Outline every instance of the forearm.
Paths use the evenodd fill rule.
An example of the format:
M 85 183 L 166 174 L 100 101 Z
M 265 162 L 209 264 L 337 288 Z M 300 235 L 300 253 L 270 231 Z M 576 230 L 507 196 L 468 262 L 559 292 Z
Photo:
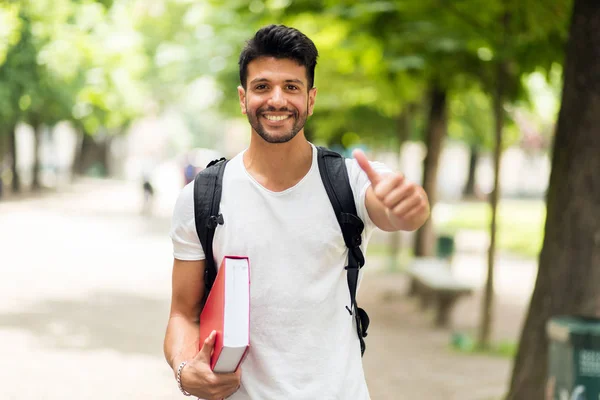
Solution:
M 164 343 L 164 351 L 165 357 L 171 368 L 175 371 L 180 363 L 194 357 L 199 352 L 199 328 L 198 321 L 191 320 L 181 315 L 173 315 L 169 317 Z

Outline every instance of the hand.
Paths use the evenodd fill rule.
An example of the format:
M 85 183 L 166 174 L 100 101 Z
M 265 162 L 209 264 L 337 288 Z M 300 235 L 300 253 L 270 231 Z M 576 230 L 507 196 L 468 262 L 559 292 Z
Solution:
M 428 200 L 425 191 L 419 186 L 407 180 L 403 174 L 399 173 L 394 173 L 380 174 L 373 169 L 364 153 L 360 150 L 356 150 L 352 153 L 359 165 L 367 175 L 371 183 L 375 197 L 383 204 L 388 211 L 391 223 L 399 228 L 408 225 L 413 225 L 413 220 L 418 219 L 417 224 L 420 227 L 422 216 L 428 216 Z
M 193 395 L 206 400 L 220 400 L 226 398 L 234 393 L 239 389 L 241 374 L 240 367 L 235 373 L 214 373 L 210 367 L 210 360 L 214 347 L 216 335 L 216 331 L 213 331 L 204 342 L 202 347 L 195 357 L 186 364 L 181 373 L 181 380 L 182 386 L 185 390 Z

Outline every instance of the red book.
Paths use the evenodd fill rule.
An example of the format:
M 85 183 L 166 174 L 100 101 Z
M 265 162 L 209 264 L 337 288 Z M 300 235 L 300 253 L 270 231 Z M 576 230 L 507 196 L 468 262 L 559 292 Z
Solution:
M 216 372 L 234 372 L 238 367 L 247 353 L 249 346 L 250 281 L 250 269 L 248 257 L 225 256 L 219 268 L 215 281 L 200 315 L 199 344 L 199 351 L 206 339 L 214 329 L 216 333 L 214 349 L 211 359 L 211 368 Z

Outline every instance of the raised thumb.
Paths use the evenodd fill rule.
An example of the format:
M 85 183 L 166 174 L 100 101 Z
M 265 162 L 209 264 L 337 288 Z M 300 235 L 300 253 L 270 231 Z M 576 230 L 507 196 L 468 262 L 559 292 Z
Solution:
M 366 174 L 368 178 L 371 182 L 374 187 L 381 179 L 380 175 L 374 170 L 365 154 L 359 149 L 353 150 L 353 155 L 360 167 Z

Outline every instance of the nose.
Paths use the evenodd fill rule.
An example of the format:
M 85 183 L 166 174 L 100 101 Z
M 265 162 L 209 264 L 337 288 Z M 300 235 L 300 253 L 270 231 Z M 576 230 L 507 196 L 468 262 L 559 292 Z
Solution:
M 287 102 L 284 94 L 281 88 L 280 87 L 276 87 L 272 90 L 271 94 L 271 98 L 269 100 L 269 105 L 276 108 L 281 108 L 285 106 Z

